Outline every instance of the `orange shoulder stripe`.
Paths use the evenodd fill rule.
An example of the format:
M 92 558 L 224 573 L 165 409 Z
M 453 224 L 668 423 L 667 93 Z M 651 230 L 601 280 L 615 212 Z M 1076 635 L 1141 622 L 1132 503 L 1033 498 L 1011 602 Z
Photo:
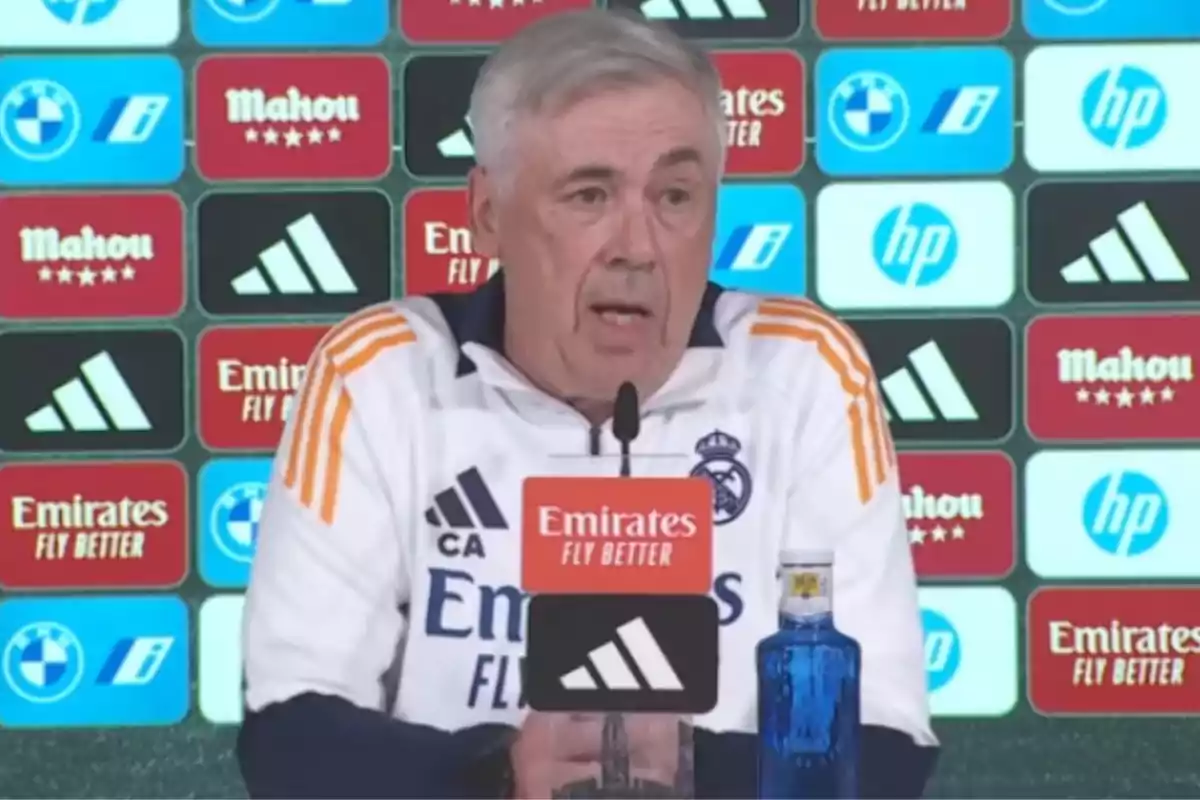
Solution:
M 873 497 L 876 487 L 886 480 L 895 461 L 894 450 L 878 396 L 878 391 L 869 359 L 855 335 L 838 319 L 806 300 L 770 299 L 760 304 L 758 311 L 759 319 L 751 327 L 751 336 L 799 340 L 813 346 L 836 376 L 847 400 L 847 414 L 856 484 L 860 501 L 866 503 Z
M 345 433 L 352 410 L 352 400 L 342 382 L 390 349 L 417 341 L 404 314 L 387 306 L 366 309 L 349 317 L 330 331 L 318 346 L 310 360 L 291 435 L 283 481 L 288 488 L 299 488 L 299 501 L 305 507 L 317 511 L 324 524 L 332 524 L 336 511 L 342 468 Z

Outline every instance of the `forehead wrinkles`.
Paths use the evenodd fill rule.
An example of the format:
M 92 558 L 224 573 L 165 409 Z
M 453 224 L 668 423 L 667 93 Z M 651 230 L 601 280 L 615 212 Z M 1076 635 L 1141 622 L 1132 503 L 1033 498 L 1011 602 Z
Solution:
M 611 92 L 589 96 L 557 112 L 524 116 L 515 132 L 521 157 L 542 164 L 554 163 L 552 168 L 566 172 L 583 167 L 610 168 L 617 171 L 652 172 L 656 166 L 669 167 L 696 163 L 690 159 L 670 158 L 672 153 L 683 151 L 697 153 L 705 160 L 710 157 L 708 143 L 698 131 L 691 114 L 683 113 L 691 97 L 681 88 L 673 98 L 653 91 L 633 93 Z M 702 106 L 697 102 L 693 109 L 698 119 L 703 116 Z M 619 159 L 619 163 L 610 163 L 614 156 Z

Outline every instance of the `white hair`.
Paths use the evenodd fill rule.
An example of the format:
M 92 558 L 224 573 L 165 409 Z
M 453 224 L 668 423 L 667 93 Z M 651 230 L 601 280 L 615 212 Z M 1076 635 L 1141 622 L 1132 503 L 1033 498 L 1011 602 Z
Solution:
M 519 117 L 566 105 L 594 90 L 617 86 L 640 85 L 664 78 L 673 79 L 694 91 L 708 112 L 723 160 L 726 124 L 721 98 L 720 76 L 705 52 L 664 26 L 627 11 L 591 10 L 555 14 L 524 28 L 495 51 L 484 64 L 473 89 L 468 114 L 477 162 L 490 171 L 511 163 L 511 139 Z

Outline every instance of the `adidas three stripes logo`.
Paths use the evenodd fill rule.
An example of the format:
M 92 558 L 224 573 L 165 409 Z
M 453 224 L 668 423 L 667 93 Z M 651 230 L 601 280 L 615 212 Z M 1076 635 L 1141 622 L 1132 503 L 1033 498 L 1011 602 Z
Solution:
M 1069 264 L 1060 271 L 1063 280 L 1070 284 L 1169 282 L 1180 283 L 1190 281 L 1190 275 L 1167 237 L 1146 204 L 1142 201 L 1117 215 L 1118 225 L 1095 238 L 1089 244 L 1090 254 L 1082 256 Z
M 738 20 L 751 19 L 765 19 L 768 15 L 760 0 L 647 0 L 639 7 L 643 15 L 651 19 L 675 19 L 707 20 L 734 19 Z
M 26 428 L 32 433 L 131 431 L 148 431 L 153 429 L 149 419 L 108 352 L 101 352 L 82 363 L 79 369 L 81 375 L 61 385 L 52 392 L 53 402 L 45 405 L 25 418 Z
M 574 691 L 594 691 L 602 688 L 615 691 L 631 690 L 684 691 L 682 682 L 644 620 L 638 617 L 617 628 L 617 638 L 589 651 L 587 662 L 561 676 L 560 682 L 564 689 Z
M 476 468 L 472 467 L 457 475 L 456 485 L 435 494 L 433 506 L 427 509 L 424 516 L 428 523 L 438 528 L 501 530 L 507 529 L 508 525 L 496 501 Z
M 944 421 L 959 422 L 980 420 L 979 414 L 936 342 L 930 341 L 907 354 L 908 365 L 893 372 L 880 380 L 880 387 L 888 406 L 886 416 L 890 420 L 897 416 L 901 422 L 921 422 Z
M 358 288 L 324 231 L 313 214 L 307 214 L 287 226 L 288 237 L 270 246 L 259 255 L 260 264 L 236 276 L 231 282 L 234 293 L 241 296 L 256 296 L 276 294 L 290 295 L 333 294 L 356 294 Z M 311 275 L 307 275 L 299 259 L 303 259 Z

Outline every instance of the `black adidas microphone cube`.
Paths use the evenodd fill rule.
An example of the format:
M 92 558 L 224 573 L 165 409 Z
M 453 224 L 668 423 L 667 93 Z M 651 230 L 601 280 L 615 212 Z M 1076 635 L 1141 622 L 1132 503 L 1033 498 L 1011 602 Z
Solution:
M 532 710 L 548 712 L 639 712 L 705 714 L 716 706 L 718 694 L 718 608 L 715 600 L 705 595 L 535 595 L 529 603 L 528 634 L 523 683 L 526 700 Z

